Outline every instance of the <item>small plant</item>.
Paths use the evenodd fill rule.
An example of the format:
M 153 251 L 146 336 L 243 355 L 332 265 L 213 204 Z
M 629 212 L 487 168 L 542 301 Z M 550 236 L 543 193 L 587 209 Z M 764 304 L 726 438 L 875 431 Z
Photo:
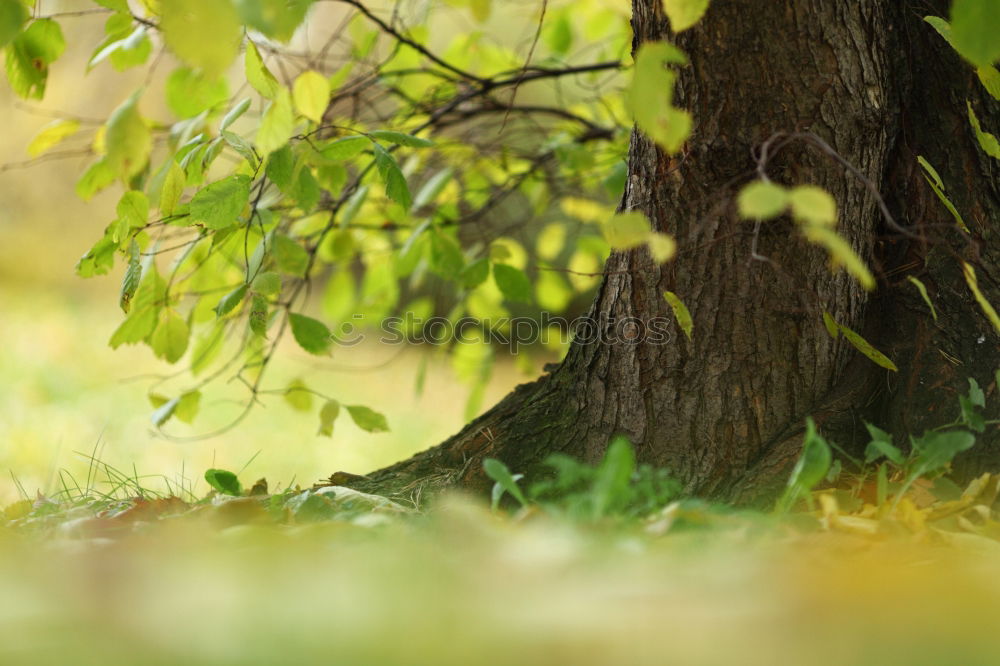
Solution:
M 595 521 L 610 517 L 631 518 L 646 516 L 676 498 L 682 487 L 667 471 L 643 464 L 637 466 L 631 442 L 620 436 L 613 439 L 601 462 L 592 466 L 562 454 L 553 454 L 546 459 L 544 464 L 553 470 L 553 476 L 534 482 L 525 494 L 518 484 L 524 475 L 514 475 L 500 460 L 490 459 L 484 460 L 484 472 L 496 482 L 493 489 L 493 506 L 495 510 L 504 494 L 509 492 L 522 506 L 536 505 L 551 513 L 564 516 L 577 521 Z
M 817 431 L 812 419 L 808 418 L 802 453 L 789 479 L 787 487 L 777 504 L 777 511 L 788 512 L 799 499 L 805 498 L 812 509 L 811 491 L 823 481 L 834 482 L 841 476 L 840 460 L 833 461 L 831 449 L 835 449 L 858 470 L 849 484 L 852 496 L 859 498 L 870 485 L 874 476 L 875 493 L 874 506 L 887 507 L 890 513 L 920 480 L 933 481 L 934 492 L 957 495 L 962 492 L 945 477 L 955 456 L 976 444 L 976 433 L 984 433 L 986 426 L 998 423 L 985 419 L 981 411 L 985 406 L 985 394 L 975 379 L 969 378 L 969 391 L 959 397 L 959 415 L 954 421 L 927 431 L 918 437 L 910 436 L 908 453 L 897 446 L 889 433 L 871 424 L 865 424 L 871 439 L 865 449 L 863 460 L 853 457 L 832 442 L 827 442 Z

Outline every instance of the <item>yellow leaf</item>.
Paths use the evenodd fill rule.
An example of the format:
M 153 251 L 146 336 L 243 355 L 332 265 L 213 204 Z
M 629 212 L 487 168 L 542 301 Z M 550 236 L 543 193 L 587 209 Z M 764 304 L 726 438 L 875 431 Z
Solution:
M 602 227 L 605 238 L 611 247 L 617 249 L 628 249 L 645 243 L 651 234 L 649 221 L 643 213 L 636 211 L 630 211 L 613 215 Z
M 648 247 L 652 256 L 657 263 L 663 263 L 673 258 L 676 253 L 676 242 L 673 237 L 662 233 L 654 232 L 649 235 L 647 242 Z
M 836 203 L 831 195 L 823 188 L 813 185 L 804 185 L 793 188 L 789 191 L 788 199 L 793 214 L 798 220 L 812 224 L 831 227 L 836 225 L 837 211 Z
M 802 234 L 812 243 L 823 246 L 830 254 L 831 262 L 833 266 L 843 265 L 849 274 L 855 277 L 865 290 L 872 290 L 875 286 L 875 280 L 863 261 L 854 251 L 850 244 L 830 227 L 822 224 L 807 224 L 802 226 Z
M 987 318 L 997 331 L 1000 332 L 1000 318 L 994 308 L 985 297 L 979 288 L 976 274 L 973 267 L 968 262 L 963 262 L 963 270 L 966 281 L 976 300 L 980 306 Z
M 31 141 L 27 148 L 28 154 L 32 157 L 36 157 L 60 143 L 77 132 L 80 126 L 79 122 L 75 120 L 56 120 L 42 128 L 36 136 Z
M 293 85 L 293 99 L 298 112 L 310 120 L 320 123 L 329 101 L 331 91 L 328 79 L 318 72 L 310 70 L 299 75 Z
M 709 0 L 663 0 L 663 7 L 666 14 L 670 21 L 671 27 L 674 32 L 680 32 L 689 28 L 696 24 L 701 18 L 707 9 L 709 4 Z
M 785 188 L 775 183 L 759 180 L 743 187 L 738 196 L 738 206 L 741 217 L 748 219 L 768 220 L 782 214 L 788 206 L 789 196 Z
M 692 339 L 693 327 L 693 320 L 689 310 L 683 302 L 674 292 L 667 291 L 662 294 L 672 309 L 678 324 L 689 339 Z

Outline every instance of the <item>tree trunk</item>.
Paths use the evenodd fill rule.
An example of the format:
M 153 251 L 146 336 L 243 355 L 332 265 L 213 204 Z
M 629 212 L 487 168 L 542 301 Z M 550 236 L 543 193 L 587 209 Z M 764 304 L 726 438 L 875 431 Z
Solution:
M 966 116 L 965 99 L 971 100 L 985 126 L 1000 131 L 1000 116 L 969 68 L 922 18 L 926 13 L 947 16 L 947 1 L 901 3 L 897 0 L 714 0 L 701 24 L 673 38 L 658 0 L 633 0 L 634 41 L 673 39 L 692 59 L 680 76 L 675 103 L 693 112 L 696 127 L 683 157 L 670 158 L 639 132 L 633 132 L 629 154 L 629 176 L 621 209 L 643 211 L 658 229 L 676 237 L 680 252 L 672 262 L 658 266 L 644 249 L 612 253 L 590 315 L 602 335 L 598 341 L 577 339 L 559 369 L 517 390 L 445 443 L 375 474 L 365 487 L 407 494 L 431 484 L 486 489 L 482 458 L 499 457 L 514 471 L 532 473 L 553 451 L 598 461 L 613 434 L 623 433 L 635 444 L 638 460 L 670 469 L 690 493 L 751 503 L 773 497 L 799 452 L 804 420 L 812 414 L 828 437 L 854 451 L 866 443 L 862 419 L 888 427 L 900 437 L 953 419 L 955 391 L 964 391 L 968 375 L 993 391 L 992 370 L 1000 365 L 998 337 L 981 314 L 963 280 L 960 258 L 974 263 L 987 297 L 996 302 L 1000 282 L 992 224 L 1000 219 L 1000 194 L 995 167 L 979 149 Z M 778 183 L 821 185 L 833 194 L 839 205 L 839 232 L 879 274 L 878 290 L 868 293 L 842 270 L 831 272 L 825 251 L 807 243 L 787 218 L 756 226 L 738 218 L 733 201 L 741 186 L 754 178 L 760 146 L 776 133 L 813 133 L 880 190 L 898 226 L 888 224 L 871 189 L 832 155 L 805 140 L 791 142 L 767 162 L 767 174 Z M 823 310 L 864 336 L 898 363 L 898 374 L 882 369 L 824 330 Z M 915 159 L 922 154 L 937 168 L 973 233 L 963 234 L 926 184 Z M 990 431 L 960 467 L 968 473 L 999 461 L 996 432 Z M 689 306 L 695 326 L 690 340 L 678 327 L 662 293 L 672 290 Z M 670 320 L 670 342 L 660 344 L 643 336 L 656 318 Z M 916 276 L 929 287 L 938 315 L 937 323 L 906 276 Z

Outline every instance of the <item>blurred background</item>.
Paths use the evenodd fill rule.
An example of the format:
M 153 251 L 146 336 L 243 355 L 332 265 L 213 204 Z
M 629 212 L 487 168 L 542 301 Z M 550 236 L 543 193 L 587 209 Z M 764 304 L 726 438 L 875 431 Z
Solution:
M 308 485 L 338 470 L 362 474 L 437 443 L 458 430 L 472 414 L 487 409 L 517 384 L 537 376 L 545 362 L 559 359 L 559 344 L 519 358 L 501 349 L 492 354 L 486 385 L 470 386 L 468 369 L 441 347 L 361 345 L 335 351 L 331 358 L 310 357 L 293 344 L 284 344 L 266 384 L 281 388 L 298 379 L 345 404 L 365 404 L 387 415 L 390 433 L 364 433 L 346 418 L 338 419 L 333 439 L 317 436 L 319 398 L 296 406 L 279 394 L 267 396 L 235 429 L 222 430 L 243 409 L 233 390 L 204 392 L 199 418 L 192 427 L 172 419 L 167 440 L 151 425 L 148 394 L 177 374 L 142 345 L 111 350 L 106 342 L 123 318 L 116 300 L 124 266 L 119 261 L 110 274 L 84 280 L 75 275 L 74 266 L 113 218 L 120 187 L 109 187 L 84 204 L 72 189 L 92 158 L 85 143 L 70 141 L 37 159 L 30 159 L 26 147 L 42 127 L 56 119 L 76 119 L 83 128 L 96 128 L 135 89 L 146 85 L 141 111 L 151 119 L 171 122 L 161 91 L 172 64 L 115 71 L 105 63 L 87 72 L 87 62 L 104 36 L 105 13 L 95 12 L 93 2 L 45 1 L 36 11 L 57 15 L 68 43 L 66 52 L 52 67 L 44 101 L 26 102 L 15 98 L 6 85 L 0 85 L 0 404 L 0 502 L 87 483 L 93 457 L 132 476 L 148 477 L 142 485 L 153 488 L 181 487 L 204 493 L 203 471 L 210 466 L 231 469 L 247 480 L 266 476 L 274 489 L 294 484 Z M 491 4 L 451 0 L 434 4 L 433 24 L 416 26 L 433 49 L 446 53 L 455 34 L 474 35 L 470 44 L 486 53 L 506 53 L 515 64 L 529 52 L 539 14 L 537 2 Z M 627 49 L 627 9 L 602 0 L 552 3 L 534 62 L 542 62 L 558 49 L 568 62 L 575 55 L 588 62 L 608 59 L 607 48 Z M 515 200 L 494 213 L 519 223 L 518 241 L 530 249 L 540 235 L 556 236 L 567 265 L 583 271 L 598 271 L 606 247 L 594 234 L 580 240 L 581 218 L 591 219 L 614 207 L 614 187 L 599 186 L 583 213 L 566 214 L 556 196 L 529 226 L 531 204 Z M 597 278 L 541 272 L 539 304 L 554 300 L 569 317 L 587 306 Z M 516 142 L 536 147 L 551 125 L 495 116 L 463 130 L 499 144 L 503 130 Z M 595 183 L 621 173 L 625 131 L 620 133 L 609 162 L 594 164 L 594 152 L 567 142 L 554 150 L 565 167 L 598 172 Z M 337 3 L 319 3 L 292 46 L 309 52 L 353 9 Z M 581 97 L 566 85 L 525 85 L 517 100 L 565 105 Z M 369 3 L 387 16 L 390 5 L 430 17 L 427 2 Z M 236 63 L 233 80 L 243 77 Z

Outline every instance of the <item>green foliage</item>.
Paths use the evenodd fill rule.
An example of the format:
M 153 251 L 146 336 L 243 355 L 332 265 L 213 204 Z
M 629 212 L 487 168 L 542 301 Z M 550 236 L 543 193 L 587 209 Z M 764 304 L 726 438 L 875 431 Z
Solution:
M 219 469 L 207 469 L 204 475 L 206 482 L 215 490 L 223 495 L 239 496 L 243 494 L 243 488 L 236 474 L 230 471 Z
M 546 512 L 576 521 L 597 521 L 613 518 L 626 520 L 646 517 L 678 497 L 682 486 L 665 471 L 636 463 L 632 446 L 626 438 L 619 436 L 611 441 L 602 461 L 595 466 L 588 465 L 563 454 L 553 454 L 546 459 L 545 465 L 552 470 L 551 474 L 534 482 L 526 493 L 517 485 L 524 475 L 514 474 L 500 461 L 490 458 L 483 461 L 484 472 L 495 482 L 492 493 L 493 509 L 497 508 L 504 494 L 509 493 L 523 506 L 537 506 Z

